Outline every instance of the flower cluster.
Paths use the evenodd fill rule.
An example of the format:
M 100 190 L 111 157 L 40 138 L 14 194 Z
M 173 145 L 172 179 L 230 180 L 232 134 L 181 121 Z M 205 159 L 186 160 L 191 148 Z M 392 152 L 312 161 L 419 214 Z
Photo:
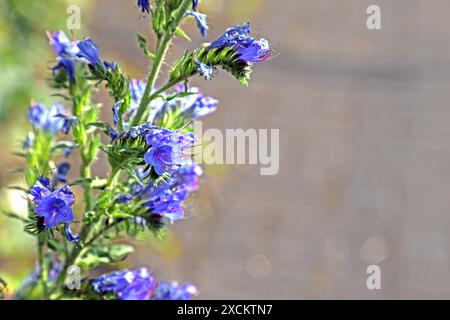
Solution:
M 131 197 L 124 197 L 129 201 L 134 198 L 143 203 L 143 206 L 148 209 L 146 213 L 148 217 L 158 217 L 166 219 L 173 223 L 185 217 L 183 204 L 191 192 L 197 191 L 199 184 L 199 178 L 203 173 L 203 168 L 199 165 L 191 165 L 182 167 L 175 172 L 169 182 L 160 186 L 151 183 L 143 188 L 140 182 L 135 182 L 132 186 Z
M 29 193 L 32 197 L 33 204 L 36 205 L 34 211 L 37 217 L 41 218 L 42 226 L 47 229 L 51 229 L 56 227 L 60 224 L 64 224 L 67 239 L 72 242 L 78 242 L 79 238 L 74 236 L 70 230 L 69 225 L 74 219 L 74 214 L 72 208 L 71 208 L 75 202 L 73 194 L 67 185 L 61 188 L 56 189 L 51 181 L 47 178 L 41 177 L 30 190 Z
M 119 271 L 103 275 L 92 280 L 91 285 L 96 292 L 104 296 L 110 296 L 118 300 L 190 300 L 197 294 L 197 290 L 195 286 L 189 283 L 179 286 L 176 282 L 158 281 L 147 268 L 141 268 L 134 271 L 130 270 Z
M 229 47 L 233 47 L 236 52 L 237 52 L 239 60 L 251 63 L 258 63 L 267 60 L 272 54 L 268 41 L 264 38 L 256 39 L 250 36 L 250 23 L 246 23 L 242 25 L 236 25 L 230 28 L 220 37 L 209 46 L 212 48 L 221 49 Z
M 31 298 L 34 293 L 45 299 L 56 298 L 138 300 L 189 300 L 197 295 L 197 288 L 191 283 L 181 284 L 157 279 L 147 268 L 111 272 L 92 279 L 83 277 L 80 290 L 69 292 L 63 283 L 70 266 L 77 265 L 84 274 L 124 261 L 134 251 L 132 246 L 119 243 L 124 237 L 133 237 L 149 231 L 156 237 L 162 237 L 171 224 L 186 218 L 186 203 L 189 196 L 198 189 L 203 167 L 193 162 L 193 147 L 199 142 L 189 126 L 192 121 L 204 118 L 218 109 L 219 101 L 203 94 L 199 88 L 189 85 L 190 78 L 200 75 L 207 80 L 212 79 L 218 67 L 222 67 L 244 84 L 248 82 L 253 64 L 267 60 L 272 53 L 267 40 L 252 38 L 249 24 L 233 26 L 211 44 L 206 43 L 193 52 L 188 52 L 171 67 L 167 83 L 158 87 L 161 70 L 172 39 L 176 36 L 189 38 L 181 28 L 183 21 L 194 18 L 202 36 L 206 37 L 208 29 L 207 16 L 199 11 L 199 0 L 179 0 L 161 1 L 137 0 L 137 6 L 141 12 L 149 14 L 157 42 L 155 54 L 149 49 L 145 37 L 137 36 L 145 55 L 152 60 L 152 71 L 145 81 L 132 79 L 114 62 L 102 61 L 98 48 L 90 38 L 74 42 L 63 32 L 48 33 L 49 43 L 56 55 L 56 62 L 51 69 L 51 86 L 59 92 L 54 97 L 65 97 L 72 107 L 69 113 L 60 102 L 49 108 L 39 103 L 32 103 L 27 116 L 33 128 L 23 143 L 24 150 L 20 154 L 26 161 L 25 175 L 26 187 L 15 187 L 27 193 L 29 217 L 18 217 L 26 223 L 24 230 L 38 240 L 38 263 L 34 272 L 26 280 L 16 296 L 22 299 Z M 112 121 L 101 121 L 99 104 L 94 101 L 95 90 L 106 89 L 112 101 Z M 97 177 L 92 164 L 101 160 L 100 152 L 105 152 L 110 170 L 107 176 Z M 61 161 L 61 156 L 68 157 L 75 149 L 74 155 L 78 156 L 79 176 L 69 175 L 71 165 L 66 161 Z M 72 234 L 71 225 L 78 216 L 80 227 L 79 235 Z M 105 142 L 102 135 L 108 135 L 111 141 Z

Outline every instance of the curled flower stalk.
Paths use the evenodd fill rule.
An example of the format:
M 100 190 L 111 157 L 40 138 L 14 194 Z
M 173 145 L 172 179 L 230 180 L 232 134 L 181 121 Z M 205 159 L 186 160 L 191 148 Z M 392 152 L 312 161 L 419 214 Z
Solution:
M 95 299 L 118 300 L 187 300 L 198 296 L 198 289 L 193 283 L 161 280 L 147 267 L 136 266 L 111 272 L 97 272 L 127 259 L 135 249 L 121 240 L 147 233 L 162 240 L 168 227 L 190 216 L 185 203 L 192 193 L 198 191 L 204 168 L 193 161 L 192 148 L 200 142 L 188 126 L 193 120 L 202 119 L 219 109 L 219 100 L 204 94 L 199 88 L 190 86 L 188 80 L 195 76 L 211 81 L 219 68 L 226 70 L 244 84 L 248 84 L 250 72 L 254 65 L 269 59 L 271 52 L 268 41 L 251 37 L 249 24 L 237 25 L 227 30 L 224 35 L 177 60 L 171 68 L 165 86 L 156 87 L 166 55 L 175 36 L 188 37 L 181 27 L 185 21 L 195 22 L 202 36 L 207 36 L 207 16 L 199 11 L 199 0 L 156 0 L 151 1 L 137 1 L 136 6 L 142 17 L 149 20 L 157 40 L 156 52 L 152 53 L 146 46 L 146 39 L 139 35 L 138 40 L 146 55 L 151 61 L 150 73 L 145 80 L 131 79 L 117 63 L 103 60 L 102 52 L 93 39 L 72 40 L 62 31 L 46 34 L 56 57 L 49 71 L 51 87 L 58 91 L 56 96 L 67 98 L 50 106 L 33 101 L 27 114 L 31 129 L 23 143 L 23 151 L 19 154 L 26 159 L 25 178 L 26 186 L 15 188 L 23 191 L 28 202 L 28 216 L 23 218 L 13 213 L 8 215 L 23 221 L 25 232 L 35 237 L 37 244 L 37 265 L 16 292 L 15 297 L 19 299 Z M 100 105 L 93 98 L 97 90 L 106 90 L 112 99 L 112 118 L 102 122 L 99 116 Z M 109 167 L 109 174 L 99 177 L 91 166 L 102 158 L 99 153 L 105 153 L 107 161 L 101 165 Z M 73 266 L 79 268 L 81 275 L 75 290 L 68 283 L 68 273 Z M 1 278 L 0 289 L 7 286 Z

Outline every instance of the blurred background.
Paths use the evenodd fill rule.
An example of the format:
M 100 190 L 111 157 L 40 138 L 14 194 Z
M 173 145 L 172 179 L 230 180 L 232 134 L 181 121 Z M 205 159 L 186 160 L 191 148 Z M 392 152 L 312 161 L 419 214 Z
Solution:
M 209 15 L 210 32 L 207 41 L 213 40 L 232 24 L 251 21 L 255 35 L 267 37 L 271 42 L 277 57 L 256 67 L 250 87 L 244 88 L 222 71 L 212 81 L 194 80 L 206 93 L 221 100 L 219 111 L 202 123 L 205 128 L 280 129 L 280 173 L 274 176 L 261 176 L 257 166 L 208 166 L 200 190 L 189 203 L 190 218 L 173 226 L 165 241 L 135 241 L 139 253 L 124 263 L 124 267 L 149 266 L 162 278 L 196 282 L 204 299 L 351 299 L 450 298 L 450 197 L 448 193 L 450 182 L 450 40 L 448 28 L 449 1 L 443 0 L 282 0 L 205 0 L 200 9 Z M 143 78 L 148 70 L 147 62 L 136 42 L 136 32 L 149 35 L 149 18 L 140 14 L 134 0 L 60 1 L 3 0 L 0 4 L 0 106 L 1 187 L 23 183 L 20 175 L 9 172 L 20 166 L 20 160 L 10 153 L 18 149 L 28 129 L 25 113 L 32 98 L 49 103 L 56 101 L 44 84 L 53 58 L 44 31 L 65 29 L 68 4 L 79 4 L 82 10 L 82 30 L 75 32 L 76 37 L 91 36 L 98 45 L 104 59 L 116 61 L 135 78 Z M 0 274 L 13 288 L 34 266 L 34 240 L 23 234 L 21 224 L 0 217 Z M 168 62 L 179 56 L 187 48 L 195 48 L 202 42 L 193 23 L 188 22 L 185 27 L 193 39 L 192 43 L 177 39 Z M 368 31 L 366 9 L 371 3 L 381 6 L 382 30 Z M 19 193 L 2 189 L 0 207 L 21 210 L 25 204 Z M 382 290 L 368 290 L 366 268 L 373 264 L 380 265 Z M 110 102 L 101 92 L 97 98 L 104 103 L 104 118 L 110 119 Z M 96 163 L 96 173 L 101 176 L 107 169 L 102 158 Z

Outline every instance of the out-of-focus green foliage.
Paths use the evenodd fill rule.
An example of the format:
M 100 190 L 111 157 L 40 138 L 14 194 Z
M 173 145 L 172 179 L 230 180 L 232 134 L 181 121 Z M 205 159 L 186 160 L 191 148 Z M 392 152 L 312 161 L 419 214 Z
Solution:
M 47 91 L 42 82 L 37 82 L 38 78 L 43 79 L 42 75 L 47 72 L 45 62 L 50 61 L 50 53 L 45 36 L 45 31 L 65 28 L 68 16 L 67 9 L 69 5 L 82 5 L 82 15 L 87 8 L 87 0 L 52 0 L 40 1 L 18 0 L 2 0 L 0 4 L 0 71 L 0 117 L 0 121 L 4 120 L 7 114 L 11 112 L 23 114 L 23 111 L 27 106 L 31 98 L 45 98 Z
M 48 69 L 55 60 L 46 38 L 46 31 L 65 30 L 68 16 L 67 10 L 70 5 L 79 5 L 81 9 L 81 30 L 76 32 L 76 36 L 81 38 L 87 31 L 89 9 L 95 1 L 81 0 L 47 0 L 43 1 L 21 0 L 0 0 L 0 125 L 2 132 L 0 139 L 0 146 L 5 150 L 17 150 L 29 127 L 24 116 L 32 98 L 49 104 L 55 101 L 44 80 L 50 72 Z M 0 265 L 1 275 L 8 283 L 10 287 L 15 287 L 19 278 L 23 278 L 33 265 L 35 243 L 32 238 L 23 236 L 23 227 L 19 221 L 6 220 L 0 213 Z M 13 184 L 14 175 L 9 175 L 6 169 L 0 175 L 0 186 L 2 190 L 0 200 L 0 207 L 6 211 L 12 204 L 17 205 L 22 201 L 20 192 L 7 191 L 4 186 Z M 0 158 L 0 164 L 3 168 L 10 168 L 12 164 L 16 164 L 18 159 L 5 151 Z

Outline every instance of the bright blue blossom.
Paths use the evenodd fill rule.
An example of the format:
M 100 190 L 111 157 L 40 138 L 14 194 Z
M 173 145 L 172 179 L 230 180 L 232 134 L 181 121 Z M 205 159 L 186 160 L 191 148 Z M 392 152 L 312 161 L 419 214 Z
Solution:
M 76 79 L 75 78 L 75 70 L 74 59 L 79 52 L 78 42 L 71 42 L 63 31 L 59 31 L 54 33 L 48 33 L 49 40 L 52 47 L 54 51 L 57 56 L 57 64 L 50 68 L 54 72 L 58 70 L 62 69 L 66 71 L 69 77 L 70 82 L 74 83 Z
M 141 268 L 134 271 L 130 270 L 118 271 L 100 276 L 91 280 L 91 285 L 96 292 L 103 296 L 113 295 L 116 300 L 191 300 L 198 292 L 195 286 L 191 283 L 187 283 L 181 286 L 176 282 L 158 281 L 147 268 Z
M 77 42 L 71 42 L 67 36 L 63 31 L 59 31 L 54 33 L 48 33 L 49 40 L 52 47 L 55 53 L 59 57 L 75 57 L 79 51 L 78 44 Z
M 211 80 L 213 75 L 214 75 L 215 69 L 214 67 L 206 65 L 198 60 L 196 60 L 194 61 L 197 67 L 198 72 L 203 76 L 205 77 L 205 80 Z
M 99 50 L 91 39 L 85 39 L 87 40 L 80 41 L 78 44 L 79 52 L 77 53 L 77 57 L 83 58 L 87 60 L 90 64 L 94 65 L 94 66 L 103 64 L 102 63 L 99 54 Z
M 73 122 L 68 123 L 69 119 L 66 115 L 66 111 L 63 105 L 59 104 L 55 104 L 51 109 L 47 109 L 43 104 L 33 103 L 30 107 L 28 114 L 28 119 L 33 125 L 36 129 L 50 132 L 54 134 L 60 131 L 67 132 L 70 128 Z
M 269 43 L 266 39 L 260 39 L 252 42 L 249 46 L 245 47 L 241 47 L 238 49 L 239 55 L 239 59 L 247 62 L 254 63 L 258 63 L 267 60 L 272 54 Z
M 153 295 L 152 300 L 190 300 L 198 294 L 197 288 L 191 283 L 187 283 L 183 285 L 180 285 L 176 282 L 160 281 Z
M 91 281 L 91 285 L 96 292 L 102 295 L 112 294 L 118 300 L 145 300 L 149 299 L 157 284 L 157 280 L 152 275 L 150 271 L 145 268 L 141 268 L 133 272 L 129 270 L 115 272 L 103 275 Z
M 211 44 L 210 48 L 220 49 L 222 48 L 233 47 L 238 55 L 238 59 L 250 63 L 258 63 L 267 60 L 272 54 L 268 41 L 265 39 L 261 39 L 257 40 L 250 36 L 250 23 L 246 23 L 242 25 L 236 25 L 230 28 L 220 37 Z
M 162 175 L 165 171 L 172 172 L 184 165 L 188 164 L 191 160 L 191 154 L 186 152 L 186 150 L 192 148 L 196 140 L 195 136 L 191 133 L 181 135 L 179 131 L 173 131 L 159 128 L 155 128 L 150 130 L 146 138 L 146 142 L 150 147 L 145 155 L 144 159 L 146 163 L 152 165 L 155 171 L 158 175 Z
M 144 206 L 149 209 L 149 214 L 166 219 L 171 223 L 173 223 L 185 217 L 183 202 L 191 192 L 197 191 L 199 184 L 199 177 L 204 173 L 200 165 L 191 165 L 183 166 L 173 173 L 172 177 L 168 183 L 160 186 L 156 186 L 151 183 L 147 187 L 142 187 L 140 183 L 135 183 L 132 187 L 132 195 L 144 203 Z
M 43 218 L 44 226 L 47 228 L 53 228 L 62 223 L 71 223 L 74 219 L 74 214 L 71 207 L 74 205 L 74 197 L 68 186 L 63 187 L 55 190 L 53 185 L 49 179 L 41 178 L 31 189 L 29 193 L 33 197 L 32 202 L 36 204 L 35 211 L 36 216 Z
M 200 13 L 196 11 L 187 11 L 186 14 L 194 17 L 197 23 L 197 25 L 199 29 L 202 36 L 205 37 L 207 36 L 207 32 L 209 28 L 207 24 L 207 15 Z
M 138 0 L 137 4 L 140 9 L 141 9 L 142 13 L 146 13 L 144 12 L 150 13 L 150 7 L 149 0 Z

